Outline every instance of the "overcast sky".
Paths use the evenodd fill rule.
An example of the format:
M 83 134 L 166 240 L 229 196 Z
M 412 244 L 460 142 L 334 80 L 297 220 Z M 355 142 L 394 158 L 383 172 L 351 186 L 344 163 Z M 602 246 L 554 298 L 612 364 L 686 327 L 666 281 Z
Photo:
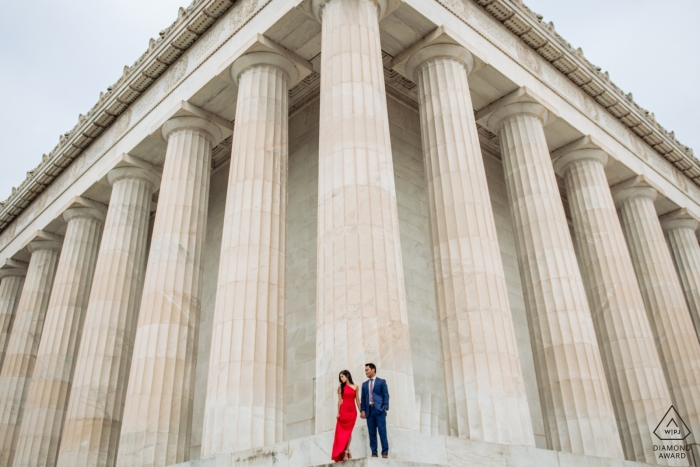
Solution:
M 4 110 L 0 115 L 0 200 L 4 200 L 25 177 L 27 171 L 37 166 L 43 154 L 52 151 L 60 135 L 75 126 L 79 112 L 85 114 L 96 102 L 100 93 L 117 80 L 126 64 L 131 65 L 147 48 L 148 40 L 174 21 L 179 5 L 186 6 L 186 0 L 35 0 L 31 2 L 3 2 L 0 20 L 0 102 Z M 632 92 L 637 103 L 655 113 L 656 119 L 669 130 L 674 130 L 680 142 L 695 149 L 696 156 L 700 158 L 700 29 L 692 25 L 700 15 L 700 0 L 524 0 L 532 10 L 543 15 L 546 21 L 554 21 L 557 32 L 575 47 L 581 47 L 589 60 L 609 72 L 612 80 L 626 92 Z

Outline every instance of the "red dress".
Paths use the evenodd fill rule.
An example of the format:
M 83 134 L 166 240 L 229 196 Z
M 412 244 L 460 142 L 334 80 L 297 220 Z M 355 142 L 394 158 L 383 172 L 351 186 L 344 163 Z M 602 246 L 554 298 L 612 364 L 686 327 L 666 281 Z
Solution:
M 334 442 L 332 452 L 332 459 L 336 462 L 344 460 L 344 452 L 348 446 L 357 416 L 357 412 L 355 404 L 356 392 L 352 387 L 346 385 L 344 391 L 339 411 L 340 415 L 337 420 Z

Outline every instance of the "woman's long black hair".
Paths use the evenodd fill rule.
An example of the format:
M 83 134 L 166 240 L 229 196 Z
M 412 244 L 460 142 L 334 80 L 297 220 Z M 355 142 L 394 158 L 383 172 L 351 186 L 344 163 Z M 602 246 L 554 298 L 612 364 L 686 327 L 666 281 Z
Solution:
M 344 393 L 344 390 L 346 383 L 343 383 L 341 379 L 341 375 L 344 375 L 349 383 L 354 385 L 354 383 L 351 374 L 348 370 L 342 370 L 339 374 L 340 389 L 340 393 L 341 397 Z

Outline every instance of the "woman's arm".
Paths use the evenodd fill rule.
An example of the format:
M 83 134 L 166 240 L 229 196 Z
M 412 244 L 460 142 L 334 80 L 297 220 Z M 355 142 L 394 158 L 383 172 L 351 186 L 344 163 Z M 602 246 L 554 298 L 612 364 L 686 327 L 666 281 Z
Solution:
M 383 393 L 384 397 L 385 405 L 387 412 L 389 409 L 389 398 L 390 398 L 388 389 L 388 385 L 385 380 L 384 382 L 383 389 Z
M 337 392 L 338 394 L 338 401 L 337 414 L 337 418 L 341 417 L 340 416 L 340 407 L 342 403 L 341 386 L 338 386 Z
M 359 412 L 361 412 L 360 395 L 359 386 L 356 386 L 355 390 L 356 392 L 356 405 Z

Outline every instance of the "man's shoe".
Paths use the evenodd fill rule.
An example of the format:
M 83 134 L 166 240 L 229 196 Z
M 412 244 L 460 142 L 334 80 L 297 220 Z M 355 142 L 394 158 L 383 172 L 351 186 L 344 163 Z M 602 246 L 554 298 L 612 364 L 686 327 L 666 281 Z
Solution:
M 382 458 L 388 458 L 388 455 L 386 454 L 382 454 Z
M 378 455 L 376 454 L 372 454 L 371 457 L 378 457 Z

